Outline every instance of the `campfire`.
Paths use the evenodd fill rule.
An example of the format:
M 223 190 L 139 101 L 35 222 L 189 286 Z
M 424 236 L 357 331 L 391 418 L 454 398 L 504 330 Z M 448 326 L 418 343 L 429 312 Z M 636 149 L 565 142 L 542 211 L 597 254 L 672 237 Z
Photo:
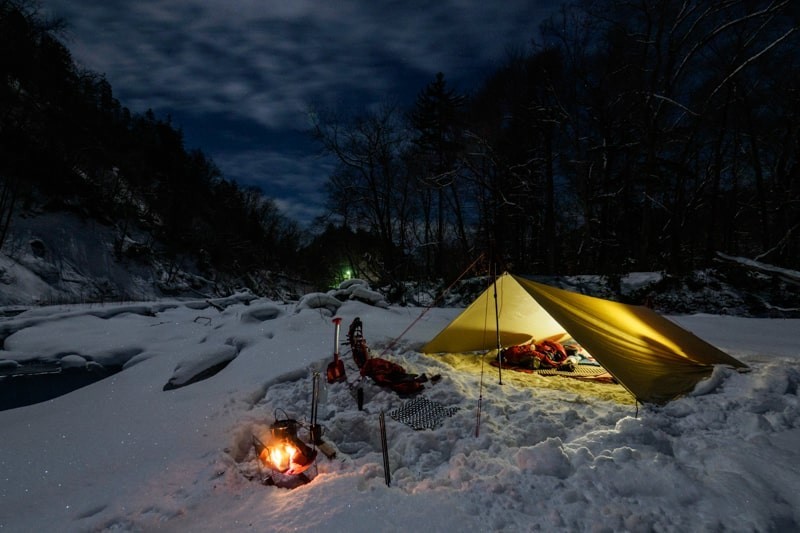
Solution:
M 292 487 L 309 482 L 312 478 L 306 473 L 311 466 L 315 464 L 317 450 L 311 447 L 298 437 L 297 432 L 300 425 L 297 420 L 291 419 L 283 412 L 284 418 L 278 418 L 279 408 L 276 412 L 275 421 L 271 424 L 268 437 L 263 440 L 253 435 L 253 442 L 260 465 L 269 470 L 270 474 L 262 481 L 266 484 L 273 484 L 286 487 Z

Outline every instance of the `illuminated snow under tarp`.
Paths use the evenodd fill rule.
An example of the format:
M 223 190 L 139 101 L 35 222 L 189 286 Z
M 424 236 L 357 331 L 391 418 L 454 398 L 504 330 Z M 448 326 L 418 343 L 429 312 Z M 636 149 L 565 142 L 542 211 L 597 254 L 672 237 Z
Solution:
M 746 368 L 744 364 L 646 307 L 630 305 L 580 294 L 548 286 L 509 274 L 504 274 L 422 349 L 426 353 L 485 351 L 497 347 L 497 323 L 499 327 L 500 346 L 505 347 L 530 341 L 569 336 L 577 342 L 642 403 L 664 403 L 692 391 L 698 382 L 710 376 L 715 365 L 725 365 L 737 368 Z

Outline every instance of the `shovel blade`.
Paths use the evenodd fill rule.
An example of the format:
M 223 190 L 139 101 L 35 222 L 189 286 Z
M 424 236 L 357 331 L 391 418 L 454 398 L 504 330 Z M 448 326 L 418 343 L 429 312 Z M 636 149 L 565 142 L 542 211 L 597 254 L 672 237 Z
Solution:
M 345 369 L 343 362 L 339 358 L 328 365 L 326 374 L 328 383 L 332 383 L 344 381 L 346 380 L 346 376 Z

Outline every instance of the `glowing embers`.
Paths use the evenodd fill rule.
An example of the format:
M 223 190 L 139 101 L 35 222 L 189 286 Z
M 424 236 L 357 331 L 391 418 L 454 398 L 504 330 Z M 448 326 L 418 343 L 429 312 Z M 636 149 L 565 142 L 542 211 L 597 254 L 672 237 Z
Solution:
M 266 443 L 254 435 L 252 437 L 259 463 L 270 470 L 271 474 L 262 481 L 266 484 L 291 488 L 307 483 L 312 479 L 307 472 L 310 467 L 314 465 L 318 450 L 309 446 L 296 435 L 300 424 L 295 420 L 288 418 L 278 419 L 276 409 L 276 419 L 270 427 L 270 433 Z

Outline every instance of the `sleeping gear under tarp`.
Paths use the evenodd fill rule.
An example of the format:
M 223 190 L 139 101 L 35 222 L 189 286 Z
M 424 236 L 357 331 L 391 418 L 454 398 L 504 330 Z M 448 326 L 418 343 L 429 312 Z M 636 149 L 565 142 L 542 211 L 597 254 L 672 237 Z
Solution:
M 576 293 L 534 282 L 518 276 L 503 274 L 421 350 L 426 353 L 458 353 L 496 350 L 498 336 L 500 347 L 507 347 L 545 339 L 559 341 L 571 337 L 640 402 L 662 404 L 692 391 L 697 384 L 710 376 L 715 365 L 723 365 L 739 369 L 748 368 L 744 364 L 646 307 L 630 305 Z

